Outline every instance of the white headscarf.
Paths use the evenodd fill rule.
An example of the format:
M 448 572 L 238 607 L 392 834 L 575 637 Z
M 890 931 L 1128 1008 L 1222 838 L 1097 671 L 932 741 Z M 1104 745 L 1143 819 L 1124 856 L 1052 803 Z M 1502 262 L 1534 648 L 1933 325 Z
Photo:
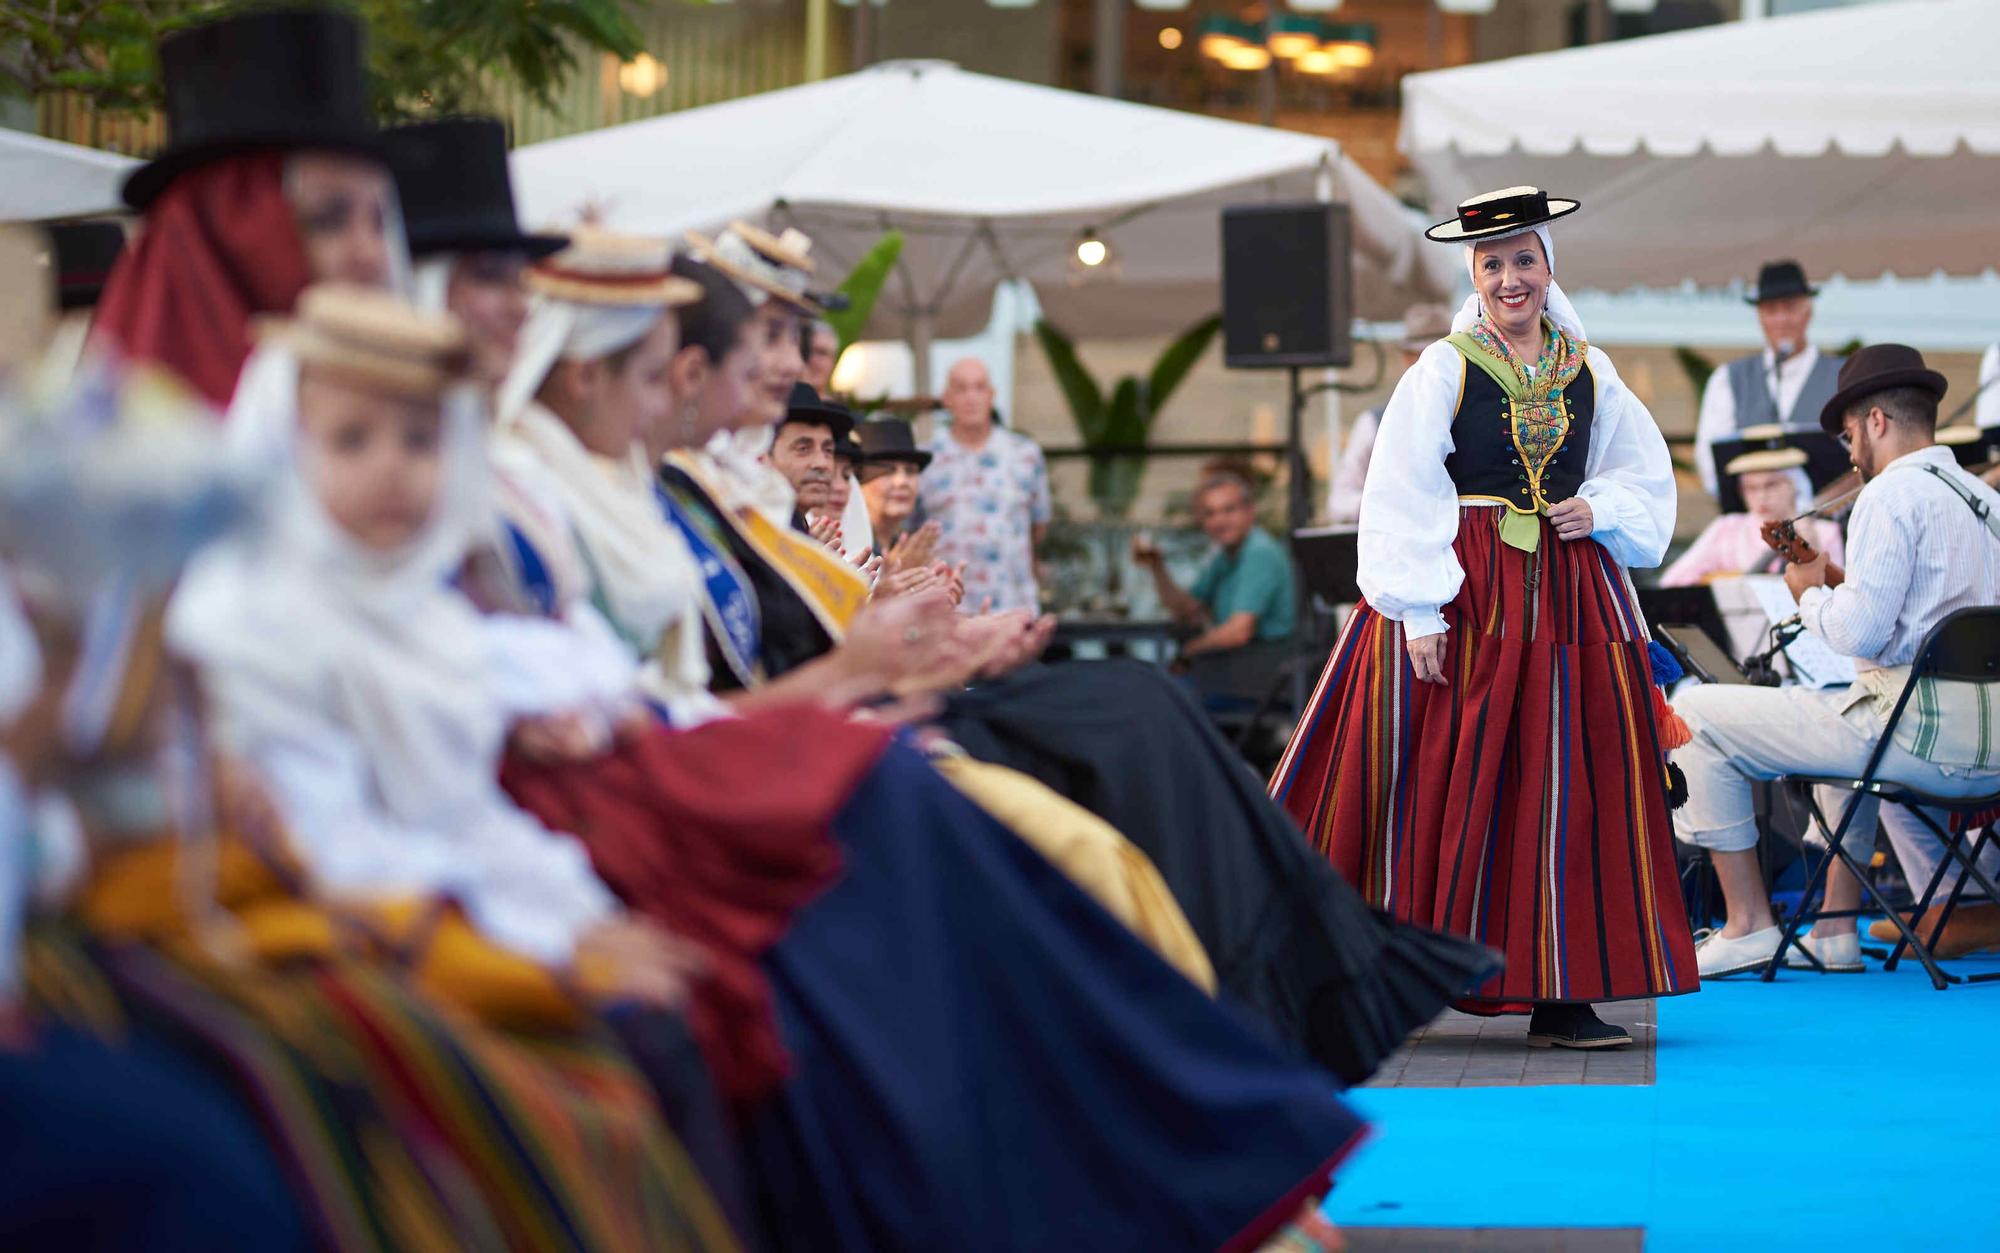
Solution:
M 556 360 L 595 360 L 621 350 L 645 335 L 665 312 L 662 306 L 601 306 L 539 297 L 523 334 L 524 346 L 503 389 L 503 405 L 496 435 L 496 455 L 505 469 L 531 473 L 536 469 L 577 535 L 614 625 L 645 658 L 655 661 L 666 692 L 705 690 L 709 678 L 701 620 L 701 576 L 684 538 L 665 518 L 643 455 L 636 446 L 627 458 L 609 458 L 589 451 L 558 416 L 532 398 Z
M 1532 232 L 1542 243 L 1550 278 L 1546 294 L 1545 315 L 1554 326 L 1568 334 L 1580 344 L 1588 344 L 1588 337 L 1573 305 L 1554 279 L 1556 268 L 1556 250 L 1547 225 L 1536 225 L 1522 230 L 1484 237 L 1481 242 L 1505 239 Z M 1478 291 L 1475 246 L 1469 243 L 1464 245 L 1464 252 L 1469 271 L 1473 279 L 1474 289 L 1454 316 L 1451 329 L 1454 334 L 1467 332 L 1485 315 Z

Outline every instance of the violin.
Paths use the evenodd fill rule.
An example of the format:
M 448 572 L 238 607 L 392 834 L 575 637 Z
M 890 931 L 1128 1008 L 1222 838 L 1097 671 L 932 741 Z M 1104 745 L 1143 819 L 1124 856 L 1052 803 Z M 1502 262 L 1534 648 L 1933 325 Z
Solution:
M 1806 565 L 1819 559 L 1820 553 L 1796 530 L 1796 523 L 1811 515 L 1802 515 L 1798 518 L 1767 521 L 1761 525 L 1761 535 L 1767 545 L 1782 556 L 1789 564 Z M 1844 573 L 1840 568 L 1829 563 L 1826 569 L 1825 581 L 1827 587 L 1838 587 L 1844 580 Z

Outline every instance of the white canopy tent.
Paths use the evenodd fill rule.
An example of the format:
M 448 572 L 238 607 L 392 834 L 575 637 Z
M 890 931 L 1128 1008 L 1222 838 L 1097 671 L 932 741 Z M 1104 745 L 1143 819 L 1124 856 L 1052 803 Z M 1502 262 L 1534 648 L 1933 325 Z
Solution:
M 118 193 L 126 173 L 138 163 L 130 158 L 16 131 L 0 128 L 0 221 L 27 221 L 123 210 Z
M 1763 260 L 1795 256 L 1815 278 L 1979 274 L 2000 263 L 2000 9 L 1995 0 L 1885 0 L 1879 3 L 1657 36 L 1410 76 L 1404 80 L 1402 146 L 1423 173 L 1439 212 L 1483 190 L 1529 182 L 1583 201 L 1583 210 L 1561 226 L 1560 267 L 1566 286 L 1607 289 L 1750 280 Z
M 1448 250 L 1425 247 L 1406 210 L 1328 140 L 964 72 L 945 61 L 890 62 L 842 77 L 530 146 L 513 157 L 526 220 L 562 224 L 589 204 L 612 228 L 672 234 L 743 218 L 804 230 L 835 279 L 891 227 L 906 234 L 906 250 L 869 328 L 871 336 L 907 338 L 919 349 L 934 336 L 966 335 L 986 322 L 996 282 L 1031 280 L 1047 317 L 1078 335 L 1112 337 L 1175 333 L 1220 309 L 1220 209 L 1231 203 L 1332 198 L 1353 207 L 1357 314 L 1392 319 L 1410 302 L 1449 294 L 1459 270 Z M 1086 274 L 1072 260 L 1084 231 L 1094 231 L 1111 249 L 1109 262 Z

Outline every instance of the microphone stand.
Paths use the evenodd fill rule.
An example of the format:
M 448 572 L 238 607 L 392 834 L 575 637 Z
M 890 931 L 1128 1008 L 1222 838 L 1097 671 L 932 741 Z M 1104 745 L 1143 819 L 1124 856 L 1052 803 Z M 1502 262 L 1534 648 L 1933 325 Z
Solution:
M 1776 667 L 1776 660 L 1783 652 L 1786 646 L 1805 630 L 1799 616 L 1794 615 L 1770 626 L 1768 633 L 1771 645 L 1762 652 L 1752 654 L 1739 663 L 1738 667 L 1748 684 L 1778 688 L 1784 679 Z

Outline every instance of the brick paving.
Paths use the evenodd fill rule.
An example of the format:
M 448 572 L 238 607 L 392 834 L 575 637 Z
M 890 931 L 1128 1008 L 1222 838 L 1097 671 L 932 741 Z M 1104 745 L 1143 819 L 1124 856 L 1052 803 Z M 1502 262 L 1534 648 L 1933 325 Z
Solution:
M 1636 1228 L 1540 1229 L 1520 1228 L 1349 1228 L 1343 1229 L 1351 1253 L 1379 1253 L 1422 1250 L 1428 1253 L 1641 1253 L 1644 1247 L 1644 1231 Z
M 1449 1010 L 1413 1036 L 1384 1063 L 1368 1087 L 1460 1087 L 1586 1084 L 1653 1085 L 1655 1078 L 1656 1001 L 1634 1000 L 1598 1006 L 1599 1017 L 1625 1027 L 1635 1037 L 1632 1045 L 1615 1049 L 1586 1050 L 1529 1048 L 1525 1042 L 1527 1016 L 1480 1017 Z M 1490 1247 L 1572 1247 L 1495 1245 Z

